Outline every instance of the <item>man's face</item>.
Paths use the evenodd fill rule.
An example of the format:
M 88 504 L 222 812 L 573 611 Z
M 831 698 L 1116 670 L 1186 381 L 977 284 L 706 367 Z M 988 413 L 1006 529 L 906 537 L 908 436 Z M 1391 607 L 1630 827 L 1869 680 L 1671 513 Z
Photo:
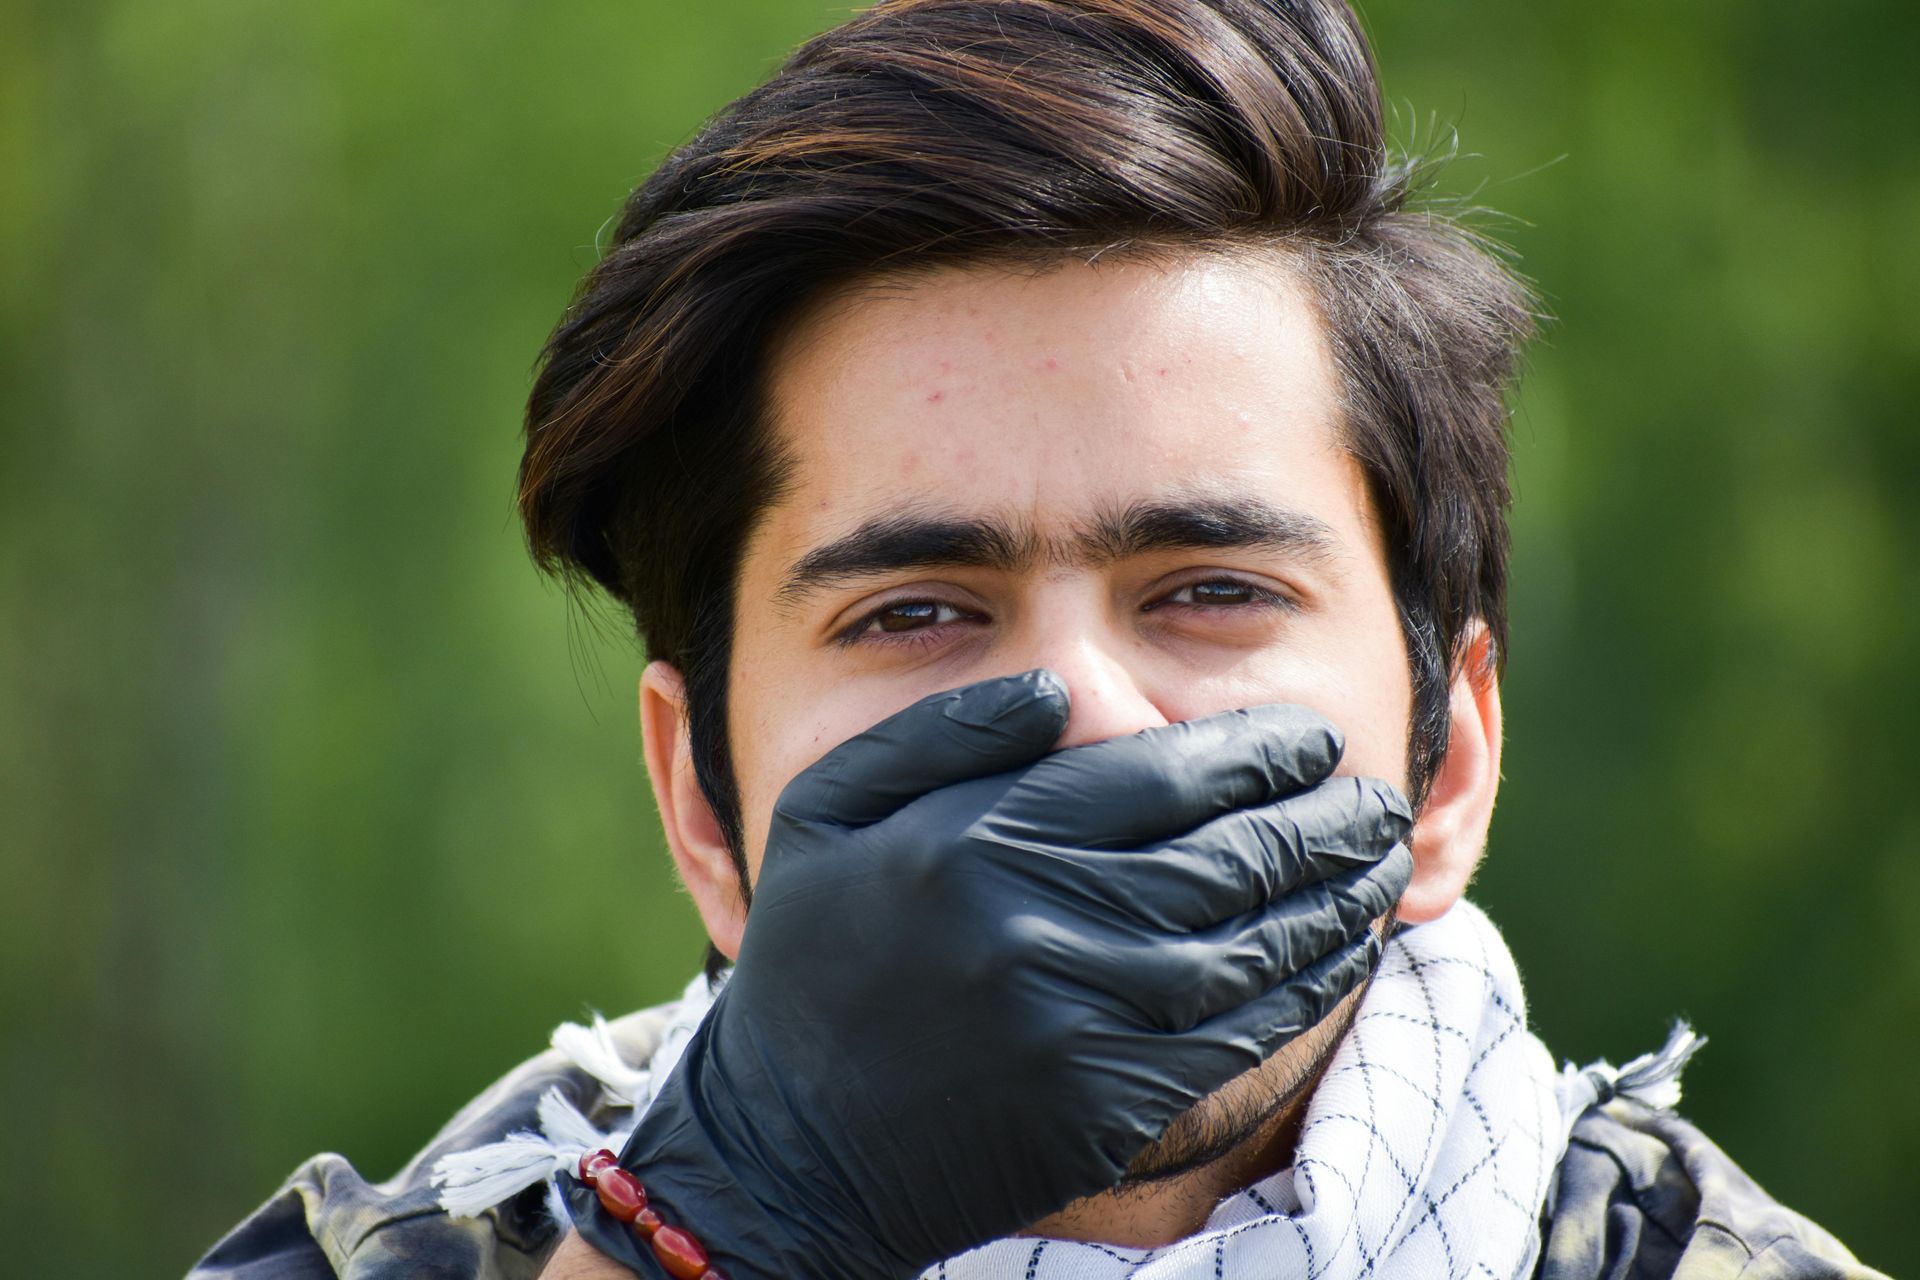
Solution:
M 1024 274 L 993 267 L 954 268 L 845 291 L 813 306 L 769 355 L 770 418 L 794 465 L 790 484 L 750 537 L 741 566 L 730 679 L 729 726 L 750 879 L 757 878 L 773 802 L 795 775 L 834 746 L 925 695 L 991 676 L 1046 666 L 1065 680 L 1072 704 L 1062 747 L 1254 704 L 1292 701 L 1320 711 L 1346 734 L 1342 772 L 1383 777 L 1404 788 L 1411 680 L 1379 534 L 1360 467 L 1339 444 L 1337 382 L 1315 311 L 1293 269 L 1276 256 L 1192 255 L 1158 263 L 1131 259 Z M 1272 1111 L 1262 1100 L 1294 1091 L 1332 1037 L 1337 1017 L 1194 1108 L 1133 1166 L 1143 1173 L 1178 1168 Z

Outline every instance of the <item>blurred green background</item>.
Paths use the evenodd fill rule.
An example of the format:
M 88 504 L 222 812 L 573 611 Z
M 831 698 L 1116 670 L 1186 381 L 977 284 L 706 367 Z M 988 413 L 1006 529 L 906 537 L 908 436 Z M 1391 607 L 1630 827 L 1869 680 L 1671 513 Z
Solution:
M 616 1012 L 674 995 L 699 959 L 701 934 L 662 853 L 637 754 L 633 646 L 597 633 L 527 566 L 510 509 L 518 414 L 534 355 L 622 196 L 674 142 L 846 9 L 800 0 L 689 4 L 16 0 L 0 11 L 0 1094 L 13 1275 L 175 1275 L 310 1152 L 331 1148 L 384 1177 L 475 1091 L 590 1006 Z M 1919 677 L 1920 429 L 1920 169 L 1910 4 L 1705 0 L 1569 5 L 1374 0 L 1365 7 L 1404 135 L 1458 126 L 1466 152 L 1441 185 L 1491 206 L 1558 319 L 1533 358 L 1516 421 L 1515 602 L 1506 787 L 1479 896 L 1510 934 L 1547 1042 L 1563 1057 L 1633 1056 L 1684 1013 L 1713 1040 L 1690 1074 L 1687 1110 L 1768 1188 L 1895 1273 L 1920 1261 L 1911 1202 L 1920 1184 L 1920 975 Z

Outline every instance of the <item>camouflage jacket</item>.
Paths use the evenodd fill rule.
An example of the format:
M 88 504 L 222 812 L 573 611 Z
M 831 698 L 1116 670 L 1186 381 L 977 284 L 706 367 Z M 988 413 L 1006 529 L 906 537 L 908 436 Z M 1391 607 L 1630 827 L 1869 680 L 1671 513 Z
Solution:
M 303 1163 L 271 1198 L 214 1247 L 193 1269 L 188 1280 L 433 1280 L 527 1280 L 538 1275 L 559 1237 L 539 1185 L 475 1219 L 451 1219 L 441 1209 L 428 1177 L 437 1158 L 536 1127 L 536 1102 L 549 1087 L 557 1087 L 602 1128 L 612 1124 L 599 1083 L 552 1050 L 522 1064 L 461 1110 L 405 1168 L 387 1182 L 369 1183 L 341 1156 L 325 1153 Z M 1544 1220 L 1538 1280 L 1885 1280 L 1814 1223 L 1777 1203 L 1695 1127 L 1674 1114 L 1620 1099 L 1588 1111 L 1574 1126 L 1551 1212 Z M 665 1011 L 656 1007 L 612 1023 L 622 1053 L 632 1062 L 649 1059 L 667 1023 Z

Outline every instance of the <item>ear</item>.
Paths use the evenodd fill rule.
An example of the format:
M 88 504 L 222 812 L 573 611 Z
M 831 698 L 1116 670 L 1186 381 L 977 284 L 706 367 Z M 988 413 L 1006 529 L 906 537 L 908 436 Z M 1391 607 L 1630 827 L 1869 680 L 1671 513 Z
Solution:
M 737 957 L 746 917 L 737 871 L 718 822 L 696 777 L 692 762 L 683 678 L 674 666 L 656 660 L 645 668 L 639 686 L 639 707 L 645 759 L 669 851 L 715 947 L 731 960 Z
M 1497 679 L 1490 661 L 1491 636 L 1485 624 L 1477 619 L 1469 630 L 1464 658 L 1451 684 L 1448 746 L 1411 835 L 1415 867 L 1411 883 L 1399 905 L 1398 918 L 1410 924 L 1424 923 L 1442 916 L 1461 897 L 1484 851 L 1500 777 L 1502 714 Z

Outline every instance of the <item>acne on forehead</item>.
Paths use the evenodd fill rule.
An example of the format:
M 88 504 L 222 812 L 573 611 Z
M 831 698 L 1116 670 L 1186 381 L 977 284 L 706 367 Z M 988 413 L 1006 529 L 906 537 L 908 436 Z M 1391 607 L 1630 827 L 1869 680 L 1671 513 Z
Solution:
M 769 427 L 785 443 L 793 468 L 782 505 L 767 512 L 752 541 L 795 555 L 911 488 L 933 495 L 960 489 L 1006 502 L 1039 498 L 1050 479 L 1074 498 L 1130 498 L 1144 481 L 1184 470 L 1189 480 L 1233 472 L 1241 486 L 1260 482 L 1263 466 L 1294 472 L 1300 454 L 1278 459 L 1259 437 L 1277 421 L 1310 424 L 1322 470 L 1330 454 L 1351 465 L 1336 437 L 1336 383 L 1310 294 L 1296 267 L 1277 254 L 1195 254 L 1175 261 L 1113 260 L 1026 273 L 991 265 L 934 268 L 905 279 L 851 284 L 815 300 L 789 321 L 767 355 Z

